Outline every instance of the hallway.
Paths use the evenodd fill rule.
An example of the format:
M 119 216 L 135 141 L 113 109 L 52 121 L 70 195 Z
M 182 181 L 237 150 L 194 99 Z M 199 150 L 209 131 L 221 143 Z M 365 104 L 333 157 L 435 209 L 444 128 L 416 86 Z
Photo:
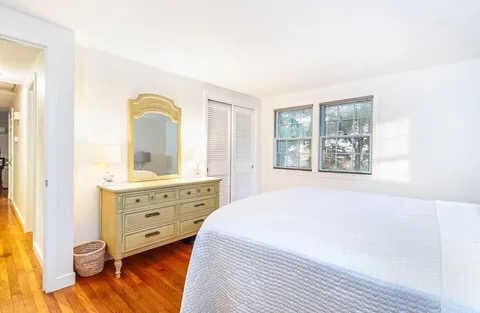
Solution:
M 39 312 L 171 312 L 179 311 L 184 282 L 192 245 L 179 242 L 156 249 L 125 259 L 124 271 L 121 279 L 115 279 L 113 272 L 113 265 L 108 261 L 103 272 L 93 277 L 87 278 L 77 277 L 77 285 L 46 295 L 41 289 L 41 268 L 31 248 L 32 244 L 32 238 L 31 233 L 26 234 L 22 232 L 21 227 L 8 203 L 7 198 L 3 194 L 0 198 L 0 313 Z

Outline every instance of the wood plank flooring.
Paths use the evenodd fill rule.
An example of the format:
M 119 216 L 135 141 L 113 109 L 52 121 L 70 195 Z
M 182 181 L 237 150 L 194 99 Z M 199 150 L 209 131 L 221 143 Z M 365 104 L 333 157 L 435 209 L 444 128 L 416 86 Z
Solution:
M 132 312 L 179 312 L 183 288 L 192 245 L 182 242 L 178 242 L 124 259 L 122 278 L 115 279 L 112 262 L 106 262 L 104 272 L 89 278 L 77 277 L 76 285 L 46 295 L 41 288 L 41 268 L 32 250 L 32 235 L 23 233 L 21 227 L 8 203 L 6 196 L 0 196 L 0 313 L 35 312 L 94 312 L 103 313 Z

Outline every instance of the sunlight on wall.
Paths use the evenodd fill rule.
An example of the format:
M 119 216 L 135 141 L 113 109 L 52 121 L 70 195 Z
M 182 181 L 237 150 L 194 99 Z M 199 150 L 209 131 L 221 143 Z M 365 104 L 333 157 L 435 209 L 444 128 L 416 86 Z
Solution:
M 400 183 L 408 183 L 411 179 L 409 155 L 409 141 L 410 123 L 408 119 L 404 118 L 378 124 L 375 131 L 378 137 L 378 141 L 374 143 L 375 155 L 375 162 L 374 164 L 376 172 L 375 177 L 379 180 Z

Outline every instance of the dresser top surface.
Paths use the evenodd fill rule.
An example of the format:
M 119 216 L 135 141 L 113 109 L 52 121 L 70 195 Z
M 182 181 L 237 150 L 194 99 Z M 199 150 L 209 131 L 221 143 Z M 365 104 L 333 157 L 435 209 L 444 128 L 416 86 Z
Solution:
M 216 182 L 221 181 L 221 178 L 213 177 L 203 177 L 199 178 L 184 178 L 170 179 L 150 181 L 136 182 L 132 182 L 118 183 L 106 185 L 99 185 L 98 187 L 99 189 L 109 191 L 114 193 L 118 193 L 136 191 L 159 188 L 164 187 L 172 187 L 186 185 L 203 183 Z

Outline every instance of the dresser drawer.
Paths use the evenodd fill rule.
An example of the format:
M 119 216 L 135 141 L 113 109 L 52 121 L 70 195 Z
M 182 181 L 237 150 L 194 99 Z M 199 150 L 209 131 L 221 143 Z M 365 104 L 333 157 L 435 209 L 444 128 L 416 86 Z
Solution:
M 203 223 L 207 217 L 208 216 L 203 216 L 197 218 L 184 221 L 183 220 L 180 224 L 180 235 L 184 235 L 190 233 L 197 233 Z
M 175 206 L 170 206 L 168 207 L 160 208 L 137 213 L 125 214 L 125 231 L 129 232 L 144 228 L 153 227 L 171 221 L 175 220 Z
M 176 229 L 175 224 L 171 224 L 161 227 L 155 228 L 137 233 L 125 236 L 124 247 L 124 251 L 128 251 L 143 247 L 158 242 L 174 237 L 176 234 Z
M 155 199 L 152 194 L 148 193 L 137 193 L 135 194 L 127 194 L 125 197 L 124 204 L 124 208 L 126 209 L 130 209 L 134 208 L 141 207 L 151 204 Z
M 154 195 L 154 198 L 156 202 L 160 202 L 173 201 L 177 200 L 177 191 L 156 191 Z
M 180 190 L 180 199 L 186 199 L 200 196 L 204 196 L 215 193 L 215 185 L 211 184 L 213 185 L 203 185 L 191 187 L 187 189 L 184 189 Z
M 180 204 L 179 209 L 179 213 L 182 215 L 194 213 L 198 212 L 209 211 L 215 209 L 215 206 L 216 202 L 214 198 L 208 198 L 210 199 L 199 200 Z

